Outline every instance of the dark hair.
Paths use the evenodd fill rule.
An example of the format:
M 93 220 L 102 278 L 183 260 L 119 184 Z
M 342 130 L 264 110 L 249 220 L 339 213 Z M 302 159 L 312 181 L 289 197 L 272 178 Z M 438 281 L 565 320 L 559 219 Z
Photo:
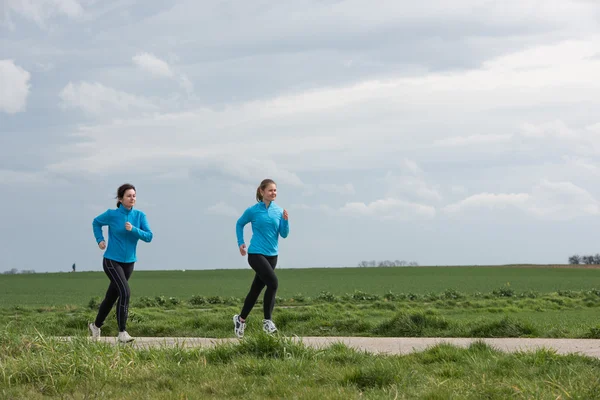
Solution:
M 131 184 L 127 183 L 122 185 L 118 188 L 117 193 L 116 200 L 117 198 L 117 205 L 116 203 L 117 208 L 121 206 L 121 202 L 119 199 L 123 198 L 124 195 L 127 190 L 132 189 L 136 192 L 135 186 Z
M 263 200 L 263 197 L 261 193 L 260 192 L 261 190 L 265 190 L 270 184 L 276 184 L 273 180 L 269 179 L 264 179 L 261 183 L 257 189 L 256 194 L 256 198 L 257 202 L 259 202 Z

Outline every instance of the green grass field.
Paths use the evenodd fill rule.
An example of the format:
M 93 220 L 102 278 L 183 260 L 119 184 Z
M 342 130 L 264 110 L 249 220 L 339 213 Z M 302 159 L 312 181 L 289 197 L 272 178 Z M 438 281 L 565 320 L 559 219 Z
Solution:
M 465 350 L 444 345 L 406 356 L 374 356 L 337 345 L 317 351 L 287 341 L 286 336 L 506 337 L 600 338 L 600 270 L 583 268 L 421 267 L 415 268 L 364 268 L 279 270 L 280 288 L 273 318 L 281 332 L 274 338 L 261 333 L 262 304 L 258 302 L 248 321 L 245 339 L 237 343 L 209 349 L 134 349 L 127 346 L 113 346 L 86 341 L 87 323 L 93 319 L 109 281 L 102 272 L 0 276 L 0 340 L 0 398 L 14 399 L 71 398 L 182 399 L 259 398 L 337 399 L 569 399 L 600 399 L 600 361 L 581 356 L 559 356 L 550 351 L 505 354 L 478 343 Z M 127 330 L 134 336 L 233 337 L 231 316 L 238 312 L 253 276 L 252 270 L 218 270 L 214 271 L 136 271 L 131 280 L 132 296 Z M 104 336 L 114 336 L 117 332 L 114 310 L 101 330 Z M 73 342 L 58 342 L 54 336 L 73 336 Z
M 281 269 L 277 271 L 279 282 L 278 296 L 286 298 L 299 294 L 313 298 L 323 291 L 338 295 L 360 291 L 382 295 L 387 292 L 424 294 L 431 292 L 439 293 L 451 288 L 463 293 L 488 292 L 508 284 L 515 291 L 522 292 L 530 290 L 545 293 L 561 290 L 588 290 L 600 287 L 600 269 L 518 267 L 400 267 L 392 268 Z M 74 273 L 44 273 L 28 275 L 0 275 L 0 305 L 5 306 L 46 306 L 85 305 L 92 297 L 103 296 L 109 281 L 103 272 L 78 272 Z M 162 296 L 188 299 L 195 295 L 230 297 L 245 297 L 253 276 L 253 270 L 237 270 L 135 271 L 130 281 L 133 298 Z

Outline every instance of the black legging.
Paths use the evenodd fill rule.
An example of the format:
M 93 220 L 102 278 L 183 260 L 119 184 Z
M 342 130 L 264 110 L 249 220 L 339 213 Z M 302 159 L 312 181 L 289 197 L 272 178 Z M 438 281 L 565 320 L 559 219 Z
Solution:
M 248 262 L 252 268 L 256 273 L 249 292 L 244 302 L 240 317 L 246 319 L 256 302 L 263 288 L 267 286 L 264 296 L 264 319 L 271 319 L 278 285 L 278 279 L 274 272 L 277 262 L 278 256 L 266 256 L 259 254 L 248 254 Z
M 132 274 L 134 267 L 134 263 L 123 263 L 104 258 L 103 261 L 103 267 L 104 271 L 110 280 L 110 284 L 107 291 L 104 299 L 100 306 L 95 322 L 96 327 L 101 327 L 113 306 L 118 298 L 119 302 L 116 310 L 116 314 L 119 331 L 122 332 L 126 330 L 126 324 L 128 316 L 128 309 L 130 298 L 130 289 L 128 284 L 128 280 Z

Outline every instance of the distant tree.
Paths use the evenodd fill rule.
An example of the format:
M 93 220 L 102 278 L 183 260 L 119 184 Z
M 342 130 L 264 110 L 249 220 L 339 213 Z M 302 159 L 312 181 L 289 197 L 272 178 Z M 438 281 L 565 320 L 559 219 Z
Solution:
M 594 256 L 594 264 L 599 265 L 600 265 L 600 253 L 596 253 Z
M 578 255 L 571 255 L 568 260 L 570 265 L 577 265 L 581 263 L 581 257 Z
M 31 269 L 29 270 L 21 270 L 21 274 L 34 274 L 36 273 L 35 270 Z
M 5 270 L 4 274 L 18 274 L 18 269 L 14 268 L 10 269 L 12 270 L 6 271 Z
M 377 260 L 366 261 L 364 260 L 358 263 L 358 267 L 384 267 L 407 266 L 418 266 L 419 264 L 414 261 L 408 262 L 404 260 L 386 260 L 376 261 Z
M 595 257 L 592 255 L 586 255 L 582 257 L 582 260 L 583 264 L 589 265 L 593 265 L 595 262 Z

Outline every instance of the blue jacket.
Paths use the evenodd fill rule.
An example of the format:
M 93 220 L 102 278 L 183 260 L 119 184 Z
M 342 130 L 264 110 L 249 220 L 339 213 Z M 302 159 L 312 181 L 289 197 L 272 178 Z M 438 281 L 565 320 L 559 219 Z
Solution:
M 143 212 L 133 208 L 129 210 L 122 206 L 115 209 L 110 209 L 95 218 L 92 223 L 94 235 L 97 243 L 105 240 L 102 231 L 102 226 L 108 226 L 108 242 L 104 257 L 119 262 L 129 263 L 137 261 L 136 249 L 138 240 L 146 242 L 151 242 L 153 235 L 147 221 L 146 216 Z M 127 221 L 133 226 L 131 231 L 127 231 L 124 226 Z
M 273 202 L 271 202 L 268 208 L 262 201 L 246 209 L 242 216 L 238 220 L 236 224 L 236 231 L 238 247 L 244 244 L 243 231 L 244 226 L 248 223 L 252 223 L 252 230 L 253 234 L 247 252 L 254 254 L 261 254 L 267 256 L 271 256 L 278 255 L 278 241 L 279 235 L 285 239 L 289 233 L 289 221 L 283 219 L 283 209 Z

